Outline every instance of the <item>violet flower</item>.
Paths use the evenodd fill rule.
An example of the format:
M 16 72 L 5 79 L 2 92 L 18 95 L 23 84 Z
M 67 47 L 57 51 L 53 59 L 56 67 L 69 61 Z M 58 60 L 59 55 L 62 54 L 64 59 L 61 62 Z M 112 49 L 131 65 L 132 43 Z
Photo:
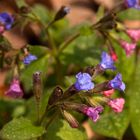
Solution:
M 136 43 L 129 43 L 123 40 L 121 40 L 120 43 L 121 47 L 125 50 L 127 56 L 130 56 L 134 51 L 136 47 Z
M 139 0 L 125 0 L 125 3 L 128 8 L 133 8 L 140 9 L 139 2 Z
M 125 90 L 125 85 L 123 81 L 122 83 L 122 75 L 119 73 L 118 73 L 113 80 L 109 81 L 108 86 L 109 87 L 113 89 L 117 89 L 123 91 Z
M 0 33 L 2 33 L 6 30 L 7 30 L 11 29 L 12 25 L 13 25 L 14 21 L 13 17 L 9 14 L 5 12 L 1 13 L 0 14 Z
M 103 109 L 103 107 L 101 106 L 99 106 L 94 108 L 92 107 L 84 107 L 84 108 L 82 112 L 83 113 L 87 115 L 93 122 L 95 122 L 100 118 L 99 113 L 102 113 Z
M 76 76 L 76 80 L 77 79 L 74 85 L 76 89 L 80 91 L 81 90 L 90 90 L 94 88 L 94 83 L 92 81 L 92 77 L 87 73 L 83 73 L 79 72 Z
M 18 79 L 14 78 L 11 84 L 9 89 L 7 89 L 9 90 L 5 92 L 5 95 L 13 98 L 21 98 L 23 96 L 23 92 L 20 86 L 20 81 Z
M 110 69 L 114 70 L 117 68 L 114 66 L 114 62 L 111 56 L 105 52 L 102 52 L 101 59 L 101 63 L 99 64 L 102 70 L 103 68 L 103 70 Z
M 125 100 L 122 98 L 118 98 L 116 99 L 110 100 L 108 104 L 114 111 L 115 112 L 119 113 L 122 112 L 124 106 Z
M 28 65 L 32 62 L 38 59 L 37 58 L 35 55 L 29 54 L 24 58 L 23 63 L 26 65 Z

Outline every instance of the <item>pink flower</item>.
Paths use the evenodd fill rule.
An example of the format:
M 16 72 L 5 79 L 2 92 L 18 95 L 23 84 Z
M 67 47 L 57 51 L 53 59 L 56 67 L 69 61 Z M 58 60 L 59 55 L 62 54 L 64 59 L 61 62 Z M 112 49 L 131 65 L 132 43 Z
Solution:
M 118 58 L 117 54 L 113 51 L 109 53 L 111 54 L 110 55 L 114 62 L 115 60 L 115 63 L 118 59 Z
M 100 118 L 99 113 L 101 113 L 103 111 L 103 107 L 101 106 L 99 106 L 94 108 L 92 107 L 85 107 L 82 109 L 82 113 L 86 114 L 93 122 L 95 122 Z
M 124 106 L 125 100 L 122 98 L 118 98 L 116 99 L 110 100 L 108 104 L 114 111 L 115 112 L 119 113 L 122 112 Z
M 130 56 L 133 52 L 136 47 L 136 43 L 129 43 L 123 40 L 120 40 L 120 44 L 121 46 L 125 51 L 127 56 Z
M 110 89 L 112 90 L 103 91 L 103 94 L 108 97 L 112 95 L 114 93 L 114 89 Z
M 129 36 L 132 40 L 136 42 L 140 40 L 140 29 L 136 30 L 130 29 L 126 31 Z
M 5 95 L 13 98 L 21 98 L 23 96 L 23 92 L 20 86 L 20 81 L 18 79 L 14 78 L 10 86 L 9 90 L 5 92 Z

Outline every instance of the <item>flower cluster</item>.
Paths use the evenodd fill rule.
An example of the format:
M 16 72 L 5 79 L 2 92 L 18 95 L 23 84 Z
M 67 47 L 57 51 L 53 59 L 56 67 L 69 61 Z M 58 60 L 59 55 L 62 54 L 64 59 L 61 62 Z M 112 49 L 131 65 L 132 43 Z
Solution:
M 95 77 L 103 72 L 108 69 L 113 70 L 117 69 L 116 68 L 114 65 L 114 62 L 111 56 L 105 52 L 102 52 L 101 58 L 101 62 L 96 66 L 94 68 L 90 67 L 86 72 L 79 72 L 76 76 L 76 82 L 74 83 L 74 87 L 70 88 L 63 94 L 67 93 L 69 93 L 70 96 L 81 91 L 83 91 L 82 94 L 86 94 L 86 96 L 90 95 L 93 93 L 98 93 L 96 92 L 102 93 L 102 94 L 105 98 L 102 99 L 108 104 L 106 105 L 110 106 L 113 110 L 114 112 L 118 112 L 118 113 L 122 112 L 124 104 L 124 102 L 125 102 L 123 98 L 119 98 L 113 99 L 110 98 L 112 94 L 113 94 L 115 89 L 118 90 L 123 91 L 123 93 L 125 89 L 125 85 L 123 81 L 122 82 L 122 77 L 120 73 L 117 74 L 112 80 L 105 82 L 102 83 L 98 85 L 97 83 L 97 85 L 92 81 L 92 77 L 96 78 Z M 82 113 L 89 117 L 93 122 L 96 122 L 100 117 L 100 113 L 104 112 L 103 111 L 103 106 L 98 104 L 89 102 L 90 105 L 91 103 L 91 106 L 87 106 L 86 104 L 83 105 L 77 104 L 72 105 L 73 103 L 68 104 L 67 102 L 65 106 L 66 109 L 69 108 L 73 109 Z M 71 125 L 73 121 L 69 119 L 67 119 L 67 120 L 72 127 L 74 125 Z M 88 100 L 93 100 L 88 97 L 87 99 Z M 67 117 L 63 114 L 65 117 L 65 118 Z M 94 72 L 91 72 L 92 71 Z M 84 92 L 86 93 L 83 93 Z M 76 124 L 76 121 L 75 122 Z

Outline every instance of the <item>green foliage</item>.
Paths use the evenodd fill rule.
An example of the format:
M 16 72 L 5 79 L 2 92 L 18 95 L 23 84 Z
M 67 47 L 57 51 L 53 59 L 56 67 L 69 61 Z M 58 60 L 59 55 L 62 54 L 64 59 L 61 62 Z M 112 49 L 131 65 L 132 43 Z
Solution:
M 36 17 L 40 22 L 41 20 L 41 24 L 42 22 L 44 26 L 47 26 L 48 22 L 52 19 L 50 11 L 48 11 L 45 7 L 45 6 L 38 4 L 33 7 L 32 8 L 32 13 L 37 16 Z
M 27 120 L 29 119 L 22 118 L 18 118 L 20 119 L 15 119 L 10 122 L 4 126 L 2 130 L 1 129 L 0 134 L 1 138 L 8 140 L 25 140 L 39 137 L 40 136 L 45 132 L 43 128 L 40 126 L 36 126 L 32 125 L 31 121 Z
M 67 122 L 63 120 L 56 120 L 50 125 L 52 126 L 49 126 L 48 130 L 44 139 L 49 140 L 87 140 L 87 137 L 85 133 L 84 129 L 81 128 L 77 129 L 71 128 Z
M 136 9 L 132 8 L 128 9 L 124 11 L 119 13 L 118 15 L 121 20 L 127 20 L 125 19 L 130 20 L 139 20 L 140 18 L 140 11 Z
M 129 99 L 130 115 L 132 128 L 138 140 L 140 140 L 140 118 L 139 120 L 140 112 L 140 102 L 139 104 L 140 100 L 140 71 L 139 73 L 140 67 L 140 57 L 138 60 L 138 64 L 137 64 L 135 73 L 131 79 L 130 85 L 129 86 L 127 94 L 128 94 L 129 98 Z
M 19 9 L 20 8 L 24 6 L 27 6 L 26 2 L 23 0 L 17 0 L 15 1 Z
M 0 128 L 6 123 L 12 119 L 12 117 L 19 116 L 21 113 L 23 115 L 24 112 L 19 112 L 15 111 L 17 107 L 19 107 L 20 105 L 20 107 L 24 105 L 24 101 L 22 100 L 8 100 L 0 99 Z
M 95 34 L 94 34 L 90 36 L 82 36 L 80 37 L 71 44 L 65 49 L 63 53 L 60 57 L 63 64 L 67 66 L 71 64 L 74 64 L 81 67 L 89 65 L 95 65 L 99 62 L 100 56 L 101 47 L 103 43 L 103 41 L 99 39 L 101 38 L 99 37 L 95 37 Z
M 34 122 L 37 120 L 37 115 L 36 102 L 34 97 L 33 97 L 29 99 L 26 103 L 27 110 L 25 116 L 29 119 Z M 41 101 L 39 107 L 40 105 L 40 116 L 42 116 L 45 111 L 46 107 L 48 103 L 48 99 L 50 95 L 50 94 L 52 91 L 53 90 L 45 89 L 44 90 L 42 94 Z
M 121 112 L 123 113 L 118 114 L 112 113 L 114 112 L 110 113 L 111 112 L 107 113 L 106 113 L 102 115 L 101 116 L 100 120 L 95 123 L 90 120 L 89 121 L 89 122 L 91 126 L 94 131 L 105 136 L 114 138 L 119 139 L 121 139 L 124 133 L 128 126 L 129 122 L 128 112 L 126 111 Z
M 46 55 L 37 60 L 33 62 L 22 71 L 21 76 L 22 77 L 20 77 L 24 85 L 26 91 L 30 90 L 32 87 L 32 76 L 34 72 L 39 71 L 42 73 L 42 77 L 45 78 L 46 71 L 48 62 L 48 57 L 49 59 L 48 55 Z

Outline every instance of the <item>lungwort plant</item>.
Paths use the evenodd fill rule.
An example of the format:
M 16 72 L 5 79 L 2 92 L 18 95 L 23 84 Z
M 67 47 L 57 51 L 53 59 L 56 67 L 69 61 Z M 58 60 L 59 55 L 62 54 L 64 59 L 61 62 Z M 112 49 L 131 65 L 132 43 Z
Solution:
M 122 139 L 125 132 L 131 122 L 133 130 L 137 138 L 140 139 L 139 128 L 139 114 L 140 110 L 136 108 L 139 103 L 139 74 L 138 70 L 139 66 L 139 47 L 140 33 L 139 29 L 128 29 L 123 23 L 123 19 L 126 19 L 125 14 L 130 17 L 129 13 L 139 13 L 139 2 L 136 0 L 130 0 L 120 1 L 112 10 L 105 12 L 103 7 L 100 7 L 97 13 L 97 21 L 94 23 L 86 22 L 72 27 L 68 26 L 68 22 L 65 18 L 71 11 L 70 7 L 62 6 L 56 13 L 50 12 L 44 7 L 40 5 L 35 5 L 31 7 L 22 0 L 17 0 L 16 5 L 19 11 L 15 14 L 4 12 L 0 12 L 0 66 L 1 70 L 9 67 L 6 83 L 10 85 L 4 93 L 4 97 L 0 101 L 1 118 L 0 123 L 1 128 L 0 135 L 1 139 L 6 140 L 29 140 L 33 139 L 42 140 L 88 140 L 85 130 L 81 127 L 84 121 L 90 124 L 92 129 L 96 132 L 102 135 L 118 139 Z M 23 32 L 27 26 L 32 26 L 34 23 L 39 29 L 38 37 L 38 42 L 28 43 L 21 47 L 21 49 L 15 49 L 6 37 L 4 32 L 8 32 L 17 26 L 20 26 L 20 31 Z M 126 87 L 125 82 L 129 87 L 125 90 Z M 122 76 L 125 81 L 123 83 Z M 134 79 L 132 80 L 132 74 Z M 129 109 L 130 115 L 128 114 Z

